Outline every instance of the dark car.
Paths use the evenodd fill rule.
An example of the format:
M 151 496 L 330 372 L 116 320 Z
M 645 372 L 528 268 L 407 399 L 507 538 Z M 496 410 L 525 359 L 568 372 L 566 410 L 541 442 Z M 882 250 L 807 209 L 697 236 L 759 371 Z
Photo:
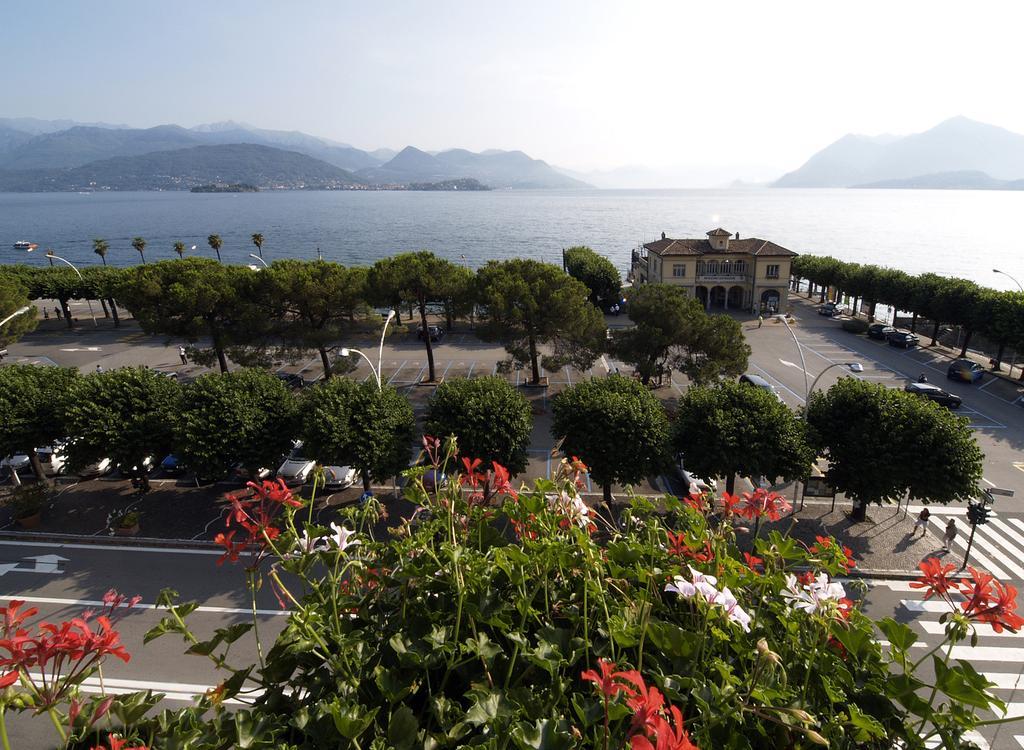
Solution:
M 174 454 L 169 454 L 161 461 L 160 468 L 165 475 L 172 476 L 179 476 L 184 474 L 186 468 L 184 464 L 178 456 Z
M 981 379 L 985 371 L 984 367 L 980 364 L 967 359 L 957 359 L 949 364 L 947 371 L 947 378 L 951 380 L 957 380 L 962 382 L 973 383 Z
M 904 391 L 927 398 L 939 404 L 951 409 L 956 409 L 960 407 L 962 403 L 962 399 L 958 396 L 947 392 L 935 385 L 927 382 L 916 382 L 905 385 Z
M 908 349 L 918 345 L 919 339 L 917 335 L 909 332 L 894 330 L 886 335 L 889 345 Z
M 897 332 L 895 328 L 882 323 L 875 323 L 868 326 L 867 335 L 871 338 L 879 340 L 886 340 L 889 334 Z
M 307 385 L 306 382 L 300 374 L 296 373 L 277 372 L 275 376 L 287 386 L 295 390 L 303 388 Z
M 441 340 L 445 334 L 444 329 L 439 326 L 431 325 L 427 327 L 431 341 L 436 342 Z M 425 339 L 425 334 L 421 325 L 417 332 L 418 339 L 423 340 Z

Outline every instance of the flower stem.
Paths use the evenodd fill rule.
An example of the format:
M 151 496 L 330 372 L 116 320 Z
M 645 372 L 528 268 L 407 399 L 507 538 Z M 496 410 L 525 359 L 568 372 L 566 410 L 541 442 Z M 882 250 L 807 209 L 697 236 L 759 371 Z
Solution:
M 66 744 L 67 740 L 67 736 L 63 728 L 62 724 L 57 715 L 55 709 L 51 707 L 47 711 L 52 723 L 60 736 L 62 741 Z
M 11 750 L 6 725 L 6 705 L 0 704 L 0 746 L 2 746 L 3 750 Z
M 253 621 L 253 632 L 255 636 L 257 652 L 261 670 L 265 670 L 265 664 L 262 644 L 259 631 L 257 611 L 255 571 L 248 571 L 248 581 L 250 592 L 251 609 Z

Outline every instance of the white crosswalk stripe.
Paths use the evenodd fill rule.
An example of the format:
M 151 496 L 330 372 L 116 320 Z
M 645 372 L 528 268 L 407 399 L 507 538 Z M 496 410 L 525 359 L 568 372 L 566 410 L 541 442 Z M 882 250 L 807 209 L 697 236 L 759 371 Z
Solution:
M 1001 518 L 992 513 L 987 523 L 976 527 L 969 563 L 978 568 L 986 570 L 1001 579 L 1024 579 L 1024 525 L 1016 518 Z M 951 551 L 956 553 L 954 557 L 961 560 L 966 551 L 971 532 L 971 526 L 965 522 L 958 525 Z M 948 520 L 944 517 L 936 517 L 940 514 L 933 511 L 929 521 L 929 530 L 938 537 L 942 539 Z

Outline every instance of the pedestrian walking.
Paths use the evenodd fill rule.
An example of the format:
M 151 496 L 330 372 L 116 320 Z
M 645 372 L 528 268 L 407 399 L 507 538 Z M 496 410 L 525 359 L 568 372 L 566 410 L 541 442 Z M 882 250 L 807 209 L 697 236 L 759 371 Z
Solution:
M 49 319 L 49 312 L 47 308 L 43 308 L 44 314 L 44 319 L 47 320 Z
M 60 308 L 56 306 L 55 307 L 54 309 L 57 319 L 62 319 L 62 313 Z
M 950 518 L 945 530 L 944 537 L 944 542 L 943 549 L 948 550 L 952 544 L 957 534 L 955 519 Z
M 917 530 L 919 527 L 922 531 L 922 538 L 925 534 L 928 521 L 930 517 L 930 512 L 928 508 L 924 508 L 918 516 L 913 529 L 912 535 L 916 535 Z
M 759 330 L 762 326 L 763 324 L 763 317 L 760 313 L 758 316 L 758 326 Z
M 181 364 L 183 365 L 187 364 L 187 360 L 186 351 L 184 346 L 179 346 L 178 349 L 179 356 L 181 360 Z
M 104 370 L 101 364 L 97 364 L 96 367 L 96 372 L 97 374 L 101 374 L 105 371 Z

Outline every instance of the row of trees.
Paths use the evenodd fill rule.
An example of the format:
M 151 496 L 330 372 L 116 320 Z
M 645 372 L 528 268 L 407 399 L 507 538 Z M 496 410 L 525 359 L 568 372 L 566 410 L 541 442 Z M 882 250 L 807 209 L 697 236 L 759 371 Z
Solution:
M 796 285 L 806 278 L 811 284 L 810 295 L 817 293 L 823 302 L 830 287 L 867 305 L 869 317 L 873 319 L 877 304 L 889 305 L 897 310 L 912 313 L 911 328 L 916 331 L 919 317 L 932 321 L 931 340 L 935 345 L 942 324 L 959 325 L 964 331 L 960 356 L 965 356 L 973 334 L 979 332 L 998 344 L 995 368 L 1000 368 L 1007 344 L 1018 349 L 1024 348 L 1024 293 L 993 290 L 962 278 L 949 278 L 930 273 L 912 275 L 896 269 L 846 262 L 827 256 L 800 255 L 793 260 L 792 271 Z
M 697 302 L 670 287 L 650 286 L 637 291 L 634 306 L 637 328 L 607 339 L 603 315 L 591 300 L 601 303 L 619 288 L 608 279 L 592 288 L 553 265 L 527 259 L 489 262 L 475 272 L 425 251 L 383 258 L 370 267 L 347 267 L 327 261 L 279 260 L 260 270 L 198 258 L 153 263 L 130 268 L 96 267 L 83 269 L 82 279 L 71 269 L 10 266 L 0 269 L 0 279 L 7 279 L 12 302 L 0 301 L 0 311 L 26 298 L 58 299 L 71 326 L 68 299 L 103 299 L 117 320 L 117 304 L 129 309 L 145 332 L 205 344 L 196 351 L 199 362 L 217 362 L 226 373 L 229 359 L 246 366 L 268 361 L 271 350 L 279 356 L 316 350 L 329 379 L 337 366 L 331 352 L 354 333 L 380 325 L 373 308 L 383 308 L 408 309 L 425 331 L 430 314 L 442 314 L 450 330 L 458 317 L 475 316 L 479 338 L 503 345 L 509 355 L 507 367 L 529 368 L 533 384 L 541 382 L 541 367 L 553 372 L 569 364 L 586 371 L 607 350 L 635 368 L 645 384 L 677 368 L 698 383 L 743 372 L 748 352 L 739 325 L 727 316 L 708 316 Z M 424 335 L 429 381 L 436 379 L 432 340 Z M 572 257 L 593 253 L 585 248 L 573 248 Z
M 565 455 L 582 458 L 609 503 L 613 484 L 635 483 L 665 471 L 680 454 L 689 470 L 704 477 L 724 476 L 731 494 L 736 475 L 794 480 L 807 478 L 817 455 L 829 458 L 828 481 L 855 500 L 855 517 L 863 518 L 868 503 L 910 497 L 928 502 L 963 501 L 976 495 L 983 457 L 965 420 L 931 402 L 900 391 L 849 378 L 812 397 L 806 421 L 764 390 L 730 382 L 687 390 L 672 420 L 649 390 L 632 378 L 614 376 L 583 381 L 553 398 L 552 433 Z M 365 486 L 393 477 L 407 467 L 417 425 L 410 402 L 392 387 L 335 377 L 296 396 L 275 377 L 258 369 L 203 376 L 184 386 L 144 368 L 127 368 L 82 376 L 69 369 L 17 365 L 0 369 L 0 455 L 26 450 L 40 479 L 46 479 L 32 449 L 68 437 L 69 465 L 80 467 L 106 457 L 125 466 L 140 465 L 144 457 L 174 452 L 200 476 L 218 478 L 240 463 L 253 475 L 259 467 L 273 467 L 298 436 L 311 456 L 323 463 L 356 466 Z M 523 395 L 502 378 L 456 379 L 441 385 L 430 399 L 425 420 L 427 434 L 456 437 L 462 456 L 501 463 L 517 474 L 526 469 L 533 425 L 532 410 Z
M 111 246 L 107 240 L 100 238 L 92 240 L 94 253 L 100 257 L 103 265 L 107 265 L 106 258 Z M 142 237 L 136 236 L 130 242 L 131 247 L 139 253 L 142 264 L 146 264 L 145 252 L 149 242 Z M 223 241 L 219 234 L 210 234 L 207 239 L 207 243 L 216 254 L 217 260 L 221 262 L 220 250 L 223 245 Z M 252 244 L 257 248 L 258 257 L 262 259 L 262 248 L 265 241 L 264 235 L 260 233 L 255 233 L 251 235 Z M 172 244 L 173 251 L 183 260 L 186 250 L 185 242 L 177 241 Z

